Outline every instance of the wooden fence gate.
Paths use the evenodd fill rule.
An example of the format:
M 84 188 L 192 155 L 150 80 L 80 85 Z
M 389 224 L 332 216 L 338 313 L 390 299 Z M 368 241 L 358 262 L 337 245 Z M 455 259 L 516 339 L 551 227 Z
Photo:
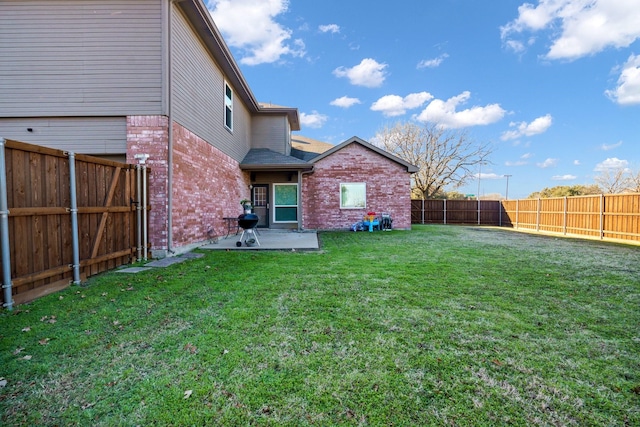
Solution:
M 2 262 L 0 266 L 3 288 L 3 306 L 10 309 L 14 303 L 20 304 L 64 288 L 87 277 L 138 260 L 144 247 L 145 255 L 147 246 L 141 239 L 141 210 L 149 208 L 142 200 L 142 183 L 140 166 L 115 162 L 14 141 L 0 139 L 0 233 Z

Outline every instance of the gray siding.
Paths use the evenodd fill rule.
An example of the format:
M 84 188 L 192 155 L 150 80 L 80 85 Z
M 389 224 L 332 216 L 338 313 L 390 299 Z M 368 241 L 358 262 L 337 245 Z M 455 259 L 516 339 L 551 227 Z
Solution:
M 0 119 L 0 137 L 83 154 L 119 154 L 126 153 L 126 117 L 106 117 L 102 118 L 90 117 L 77 117 L 75 118 L 12 118 Z
M 40 0 L 4 1 L 0 2 L 0 108 L 0 117 L 131 115 L 162 114 L 162 0 Z
M 249 150 L 251 122 L 251 116 L 234 88 L 233 132 L 229 132 L 224 125 L 224 75 L 204 46 L 184 16 L 176 7 L 172 5 L 172 20 L 171 50 L 172 54 L 171 75 L 171 86 L 172 118 L 190 131 L 238 161 L 241 161 Z
M 286 116 L 263 115 L 261 116 L 254 116 L 252 124 L 252 148 L 265 148 L 286 155 L 290 155 L 290 147 L 288 147 L 289 124 Z

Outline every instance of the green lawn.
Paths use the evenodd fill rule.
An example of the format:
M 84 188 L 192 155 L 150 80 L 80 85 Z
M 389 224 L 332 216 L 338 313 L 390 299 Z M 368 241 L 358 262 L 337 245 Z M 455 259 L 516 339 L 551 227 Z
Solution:
M 640 248 L 590 241 L 560 239 L 486 228 L 446 226 L 414 226 L 413 231 L 322 233 L 320 252 L 211 251 L 203 258 L 134 275 L 108 273 L 0 315 L 0 425 L 292 425 L 640 425 Z

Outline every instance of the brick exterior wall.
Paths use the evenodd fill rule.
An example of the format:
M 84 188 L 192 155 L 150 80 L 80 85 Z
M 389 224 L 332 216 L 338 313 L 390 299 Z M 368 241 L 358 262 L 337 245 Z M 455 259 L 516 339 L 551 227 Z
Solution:
M 154 257 L 162 257 L 180 252 L 180 248 L 188 250 L 190 246 L 217 238 L 226 232 L 226 223 L 222 218 L 228 216 L 238 216 L 242 211 L 239 201 L 250 196 L 248 174 L 241 171 L 237 162 L 175 122 L 173 126 L 172 191 L 172 247 L 169 249 L 168 228 L 169 183 L 168 128 L 168 118 L 164 116 L 129 116 L 127 120 L 127 163 L 138 163 L 134 156 L 143 153 L 150 155 L 147 164 L 151 171 L 149 178 L 149 240 Z
M 174 139 L 173 208 L 173 246 L 178 247 L 212 239 L 226 234 L 226 223 L 222 217 L 237 216 L 243 212 L 239 202 L 244 198 L 250 198 L 249 175 L 240 170 L 238 162 L 178 124 L 174 122 L 173 135 Z
M 167 223 L 168 201 L 168 120 L 167 116 L 127 116 L 127 145 L 126 162 L 132 164 L 138 164 L 138 160 L 134 158 L 136 154 L 150 154 L 146 164 L 150 170 L 149 181 L 149 204 L 152 208 L 148 213 L 149 228 L 148 232 L 149 242 L 153 252 L 167 249 L 168 234 Z
M 410 175 L 405 167 L 355 142 L 317 162 L 313 173 L 305 176 L 303 182 L 303 229 L 347 229 L 354 223 L 362 220 L 363 215 L 370 211 L 391 213 L 394 229 L 411 229 Z M 340 209 L 340 183 L 366 182 L 366 209 Z

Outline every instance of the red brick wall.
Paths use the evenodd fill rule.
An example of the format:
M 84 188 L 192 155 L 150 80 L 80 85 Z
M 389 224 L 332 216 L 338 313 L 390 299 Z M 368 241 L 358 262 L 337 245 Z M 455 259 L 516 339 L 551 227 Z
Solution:
M 150 169 L 149 182 L 149 203 L 152 209 L 148 212 L 149 227 L 148 234 L 151 247 L 153 251 L 166 250 L 168 231 L 167 227 L 168 189 L 168 118 L 164 116 L 128 116 L 127 121 L 127 163 L 138 164 L 138 160 L 134 159 L 136 154 L 149 154 L 150 156 L 146 163 Z
M 239 215 L 242 211 L 239 200 L 250 197 L 248 175 L 240 170 L 237 162 L 178 124 L 173 123 L 172 232 L 172 248 L 168 248 L 168 190 L 168 118 L 164 116 L 130 116 L 127 120 L 127 163 L 138 163 L 134 156 L 141 153 L 149 154 L 148 165 L 151 171 L 149 179 L 149 202 L 152 208 L 149 212 L 149 240 L 154 256 L 166 256 L 169 249 L 179 251 L 180 247 L 198 243 L 220 236 L 226 231 L 223 217 Z
M 352 224 L 361 220 L 364 214 L 371 211 L 378 213 L 386 212 L 392 215 L 394 229 L 411 229 L 410 175 L 404 167 L 357 143 L 353 143 L 315 163 L 315 172 L 304 177 L 303 184 L 303 229 L 348 229 Z M 340 209 L 340 183 L 367 182 L 366 209 Z
M 173 243 L 175 247 L 201 242 L 226 233 L 226 223 L 222 217 L 237 216 L 243 212 L 239 201 L 250 196 L 248 174 L 241 171 L 237 162 L 175 122 L 173 132 L 174 141 L 173 204 Z

